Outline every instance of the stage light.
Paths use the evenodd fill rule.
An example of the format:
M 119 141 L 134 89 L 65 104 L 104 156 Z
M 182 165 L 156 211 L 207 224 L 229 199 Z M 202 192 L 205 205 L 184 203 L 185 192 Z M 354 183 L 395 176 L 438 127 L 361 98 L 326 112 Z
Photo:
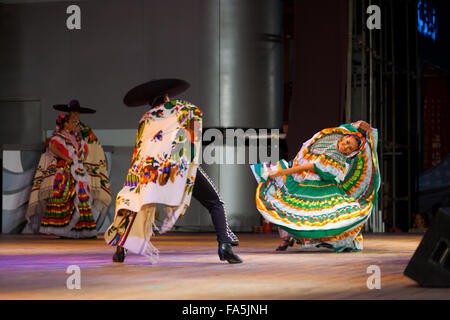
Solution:
M 420 0 L 417 4 L 417 17 L 418 21 L 417 27 L 418 31 L 426 37 L 431 38 L 434 42 L 436 39 L 437 29 L 436 10 L 424 0 Z

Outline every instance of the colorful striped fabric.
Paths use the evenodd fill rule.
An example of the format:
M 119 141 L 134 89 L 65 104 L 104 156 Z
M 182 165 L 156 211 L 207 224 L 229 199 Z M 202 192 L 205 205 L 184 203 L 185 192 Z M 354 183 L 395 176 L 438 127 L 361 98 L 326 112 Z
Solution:
M 84 154 L 87 150 L 84 140 L 79 139 L 63 131 L 59 131 L 51 138 L 51 143 L 56 144 L 58 148 L 64 150 L 65 154 L 72 158 L 73 162 L 70 167 L 62 160 L 58 161 L 56 167 L 56 173 L 53 185 L 53 195 L 49 197 L 39 231 L 42 233 L 53 234 L 70 238 L 80 238 L 97 236 L 96 224 L 93 218 L 91 207 L 91 200 L 89 182 L 89 178 L 83 163 Z
M 337 148 L 337 142 L 343 136 L 358 131 L 351 125 L 344 125 L 337 128 L 324 129 L 304 144 L 302 148 L 291 164 L 284 160 L 279 161 L 276 165 L 261 163 L 252 166 L 253 172 L 259 184 L 256 191 L 256 207 L 265 219 L 290 233 L 304 248 L 319 247 L 327 247 L 338 252 L 350 250 L 356 251 L 362 249 L 362 239 L 361 230 L 364 224 L 368 220 L 377 197 L 380 182 L 376 150 L 377 146 L 377 130 L 372 128 L 372 133 L 368 134 L 362 151 L 355 158 L 349 158 L 339 152 Z M 314 163 L 314 172 L 305 172 L 279 177 L 272 179 L 268 178 L 268 171 L 285 169 L 307 163 Z
M 58 184 L 55 180 L 57 172 L 65 172 L 60 160 L 48 149 L 50 141 L 57 146 L 60 151 L 67 156 L 69 156 L 68 149 L 73 150 L 80 154 L 73 158 L 77 168 L 71 173 L 76 175 L 78 180 L 84 180 L 89 189 L 91 207 L 101 213 L 106 215 L 106 211 L 111 202 L 111 194 L 110 185 L 105 154 L 101 145 L 93 131 L 86 125 L 80 122 L 81 130 L 81 137 L 76 138 L 74 135 L 70 139 L 68 134 L 61 130 L 57 129 L 53 132 L 52 137 L 48 139 L 34 176 L 26 217 L 29 222 L 31 230 L 36 233 L 40 231 L 42 218 L 49 199 L 54 198 L 54 191 L 64 186 Z M 83 150 L 79 150 L 75 151 L 74 145 L 79 145 L 81 142 L 84 146 Z M 83 160 L 85 151 L 88 151 L 87 158 Z M 65 225 L 64 219 L 58 224 Z M 44 223 L 44 228 L 48 227 L 49 223 Z M 91 225 L 90 221 L 87 225 Z

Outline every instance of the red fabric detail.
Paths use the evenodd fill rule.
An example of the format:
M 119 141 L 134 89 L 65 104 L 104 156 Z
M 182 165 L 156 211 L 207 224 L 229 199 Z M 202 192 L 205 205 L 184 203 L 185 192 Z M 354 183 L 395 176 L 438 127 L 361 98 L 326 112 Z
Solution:
M 61 153 L 62 152 L 65 156 L 69 157 L 68 151 L 56 138 L 52 138 L 50 142 L 50 143 L 55 145 Z

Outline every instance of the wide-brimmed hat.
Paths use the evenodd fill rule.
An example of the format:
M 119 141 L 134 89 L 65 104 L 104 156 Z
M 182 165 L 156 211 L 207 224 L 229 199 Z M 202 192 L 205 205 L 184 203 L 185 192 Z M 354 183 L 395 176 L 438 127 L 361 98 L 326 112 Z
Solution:
M 167 93 L 170 96 L 175 96 L 183 92 L 189 88 L 190 84 L 184 80 L 178 79 L 156 79 L 139 85 L 128 91 L 123 100 L 126 105 L 130 107 L 140 106 L 145 105 L 151 105 L 155 99 Z
M 77 100 L 72 100 L 67 104 L 58 104 L 53 106 L 54 109 L 65 112 L 71 112 L 90 113 L 94 113 L 97 111 L 91 108 L 81 107 L 79 101 Z

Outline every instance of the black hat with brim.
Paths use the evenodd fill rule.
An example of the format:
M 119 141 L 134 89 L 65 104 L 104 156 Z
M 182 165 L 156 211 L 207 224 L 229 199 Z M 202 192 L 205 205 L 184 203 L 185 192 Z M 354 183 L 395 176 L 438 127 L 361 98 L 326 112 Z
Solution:
M 133 107 L 145 105 L 152 105 L 153 101 L 157 98 L 166 94 L 172 97 L 177 95 L 183 92 L 189 88 L 190 84 L 184 80 L 178 79 L 158 79 L 156 80 L 152 80 L 137 86 L 130 90 L 125 96 L 123 100 L 125 104 L 129 107 Z
M 94 113 L 97 111 L 91 108 L 81 107 L 78 100 L 72 100 L 67 104 L 58 104 L 53 106 L 53 108 L 59 111 L 67 112 L 71 112 L 90 113 Z

